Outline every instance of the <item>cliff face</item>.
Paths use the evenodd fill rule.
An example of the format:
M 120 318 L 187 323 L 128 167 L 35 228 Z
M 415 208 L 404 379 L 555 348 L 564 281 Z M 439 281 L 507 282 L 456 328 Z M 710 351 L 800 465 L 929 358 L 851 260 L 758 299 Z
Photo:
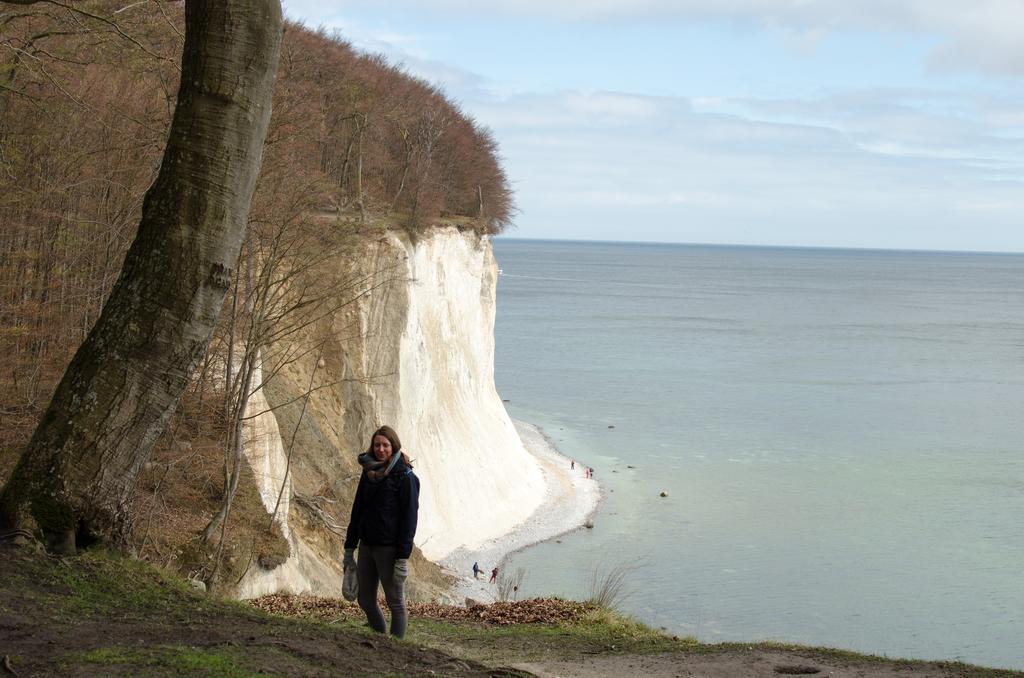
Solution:
M 416 544 L 426 558 L 437 561 L 460 548 L 472 549 L 523 521 L 542 503 L 545 485 L 537 462 L 525 450 L 495 390 L 493 378 L 495 298 L 497 271 L 489 239 L 453 228 L 438 228 L 414 242 L 404 233 L 384 232 L 358 238 L 353 251 L 337 264 L 348 280 L 357 281 L 350 291 L 355 298 L 317 327 L 323 351 L 310 352 L 268 383 L 263 395 L 275 409 L 253 419 L 247 453 L 271 510 L 287 465 L 290 486 L 285 493 L 298 499 L 278 510 L 288 521 L 284 529 L 292 545 L 292 558 L 274 570 L 251 570 L 239 585 L 239 595 L 246 597 L 277 590 L 338 593 L 341 538 L 329 525 L 332 515 L 337 527 L 346 525 L 359 471 L 354 457 L 366 447 L 370 433 L 382 423 L 395 427 L 421 481 L 420 516 Z M 254 413 L 268 409 L 256 399 L 251 406 Z M 303 398 L 311 383 L 319 387 Z

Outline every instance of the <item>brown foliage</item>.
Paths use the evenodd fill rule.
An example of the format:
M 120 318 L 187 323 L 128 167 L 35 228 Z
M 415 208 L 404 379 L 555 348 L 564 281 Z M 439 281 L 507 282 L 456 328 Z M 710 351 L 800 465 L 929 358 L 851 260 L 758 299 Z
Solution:
M 231 588 L 247 569 L 276 567 L 290 555 L 289 547 L 277 524 L 271 522 L 260 497 L 252 470 L 243 464 L 233 512 L 221 557 L 221 567 L 216 567 L 217 544 L 203 544 L 197 536 L 224 498 L 222 468 L 228 423 L 211 402 L 186 399 L 165 435 L 159 441 L 139 478 L 134 499 L 135 528 L 134 543 L 140 558 L 210 583 Z
M 154 0 L 130 4 L 93 0 L 66 5 L 43 3 L 8 9 L 0 15 L 0 351 L 6 358 L 0 377 L 0 483 L 7 477 L 73 353 L 87 335 L 115 281 L 140 217 L 142 196 L 155 177 L 177 91 L 183 22 L 182 4 Z M 512 208 L 510 191 L 491 134 L 466 117 L 433 86 L 410 77 L 381 58 L 358 53 L 342 39 L 293 24 L 286 27 L 270 132 L 250 219 L 256 266 L 266 260 L 268 248 L 283 243 L 281 233 L 301 233 L 288 241 L 284 270 L 299 268 L 303 251 L 336 249 L 337 236 L 363 229 L 369 216 L 417 229 L 442 220 L 485 233 L 498 233 L 508 222 Z M 172 465 L 175 440 L 166 436 L 153 463 Z M 197 445 L 225 445 L 224 431 L 216 428 L 197 435 Z M 141 532 L 147 551 L 175 552 L 178 544 L 158 544 Z M 198 379 L 190 398 L 203 398 L 215 371 Z
M 503 626 L 518 624 L 552 624 L 577 621 L 598 608 L 590 604 L 554 598 L 536 598 L 517 602 L 497 602 L 492 604 L 463 607 L 433 603 L 407 603 L 410 616 L 440 621 L 457 622 L 476 622 L 490 625 Z M 359 619 L 364 616 L 358 605 L 341 599 L 274 594 L 249 601 L 250 605 L 264 611 L 285 616 L 315 619 L 325 621 L 341 619 Z
M 9 358 L 0 377 L 0 402 L 5 418 L 14 415 L 13 426 L 3 426 L 1 471 L 9 470 L 12 455 L 24 445 L 66 364 L 91 327 L 118 274 L 125 251 L 138 224 L 143 192 L 153 179 L 169 121 L 180 41 L 160 20 L 128 12 L 120 17 L 118 28 L 63 8 L 43 4 L 0 16 L 0 259 L 0 351 Z M 121 36 L 132 34 L 134 43 Z
M 462 218 L 466 225 L 484 233 L 496 233 L 508 224 L 512 208 L 509 186 L 496 154 L 496 145 L 490 132 L 469 119 L 435 87 L 411 77 L 378 56 L 357 54 L 343 39 L 290 24 L 286 33 L 275 105 L 275 120 L 279 125 L 273 147 L 276 152 L 280 142 L 299 164 L 331 180 L 321 206 L 345 211 L 363 209 L 378 213 L 394 212 L 410 226 L 419 227 L 439 216 Z

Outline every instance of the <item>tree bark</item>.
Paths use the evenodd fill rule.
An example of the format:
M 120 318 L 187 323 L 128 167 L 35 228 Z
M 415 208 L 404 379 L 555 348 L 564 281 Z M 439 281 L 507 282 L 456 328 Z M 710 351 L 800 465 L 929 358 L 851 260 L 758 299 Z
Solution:
M 363 192 L 363 184 L 362 180 L 363 170 L 363 137 L 367 119 L 365 114 L 356 115 L 357 127 L 357 162 L 356 166 L 357 192 L 357 201 L 360 212 L 360 223 L 365 223 L 366 219 L 366 211 Z
M 84 541 L 122 542 L 130 526 L 130 499 L 134 483 L 207 347 L 232 276 L 246 228 L 249 207 L 261 161 L 279 53 L 282 27 L 280 0 L 186 0 L 186 34 L 177 104 L 158 177 L 145 196 L 139 229 L 117 281 L 93 329 L 72 360 L 34 434 L 0 497 L 0 524 L 38 530 L 54 552 L 69 553 Z

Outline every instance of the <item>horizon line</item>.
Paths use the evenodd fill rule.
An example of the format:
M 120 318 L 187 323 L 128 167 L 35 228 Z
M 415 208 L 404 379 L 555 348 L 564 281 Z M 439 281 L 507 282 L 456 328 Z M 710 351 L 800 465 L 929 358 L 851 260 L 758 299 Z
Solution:
M 661 241 L 590 239 L 525 237 L 519 237 L 499 234 L 491 237 L 495 239 L 539 242 L 595 244 L 646 245 L 661 245 L 691 247 L 703 247 L 762 249 L 814 250 L 827 251 L 894 252 L 926 254 L 963 254 L 1024 256 L 1024 250 L 972 250 L 878 247 L 826 245 L 789 245 L 767 244 Z

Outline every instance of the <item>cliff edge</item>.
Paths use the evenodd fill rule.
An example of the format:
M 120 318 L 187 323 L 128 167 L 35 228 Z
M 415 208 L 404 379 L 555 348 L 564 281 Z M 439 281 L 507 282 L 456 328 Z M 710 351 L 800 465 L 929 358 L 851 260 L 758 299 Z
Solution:
M 253 597 L 276 591 L 338 593 L 343 533 L 359 473 L 355 459 L 376 427 L 385 422 L 395 427 L 422 483 L 416 546 L 425 558 L 436 562 L 459 548 L 472 549 L 514 529 L 542 504 L 546 484 L 537 460 L 526 451 L 496 391 L 494 381 L 494 330 L 497 269 L 489 238 L 454 227 L 441 227 L 415 239 L 401 230 L 351 236 L 347 254 L 332 265 L 352 298 L 292 341 L 307 347 L 291 351 L 299 357 L 269 380 L 251 401 L 246 453 L 268 512 L 273 510 L 282 483 L 291 502 L 283 502 L 277 513 L 292 553 L 282 565 L 269 569 L 254 564 L 238 584 L 238 597 Z

